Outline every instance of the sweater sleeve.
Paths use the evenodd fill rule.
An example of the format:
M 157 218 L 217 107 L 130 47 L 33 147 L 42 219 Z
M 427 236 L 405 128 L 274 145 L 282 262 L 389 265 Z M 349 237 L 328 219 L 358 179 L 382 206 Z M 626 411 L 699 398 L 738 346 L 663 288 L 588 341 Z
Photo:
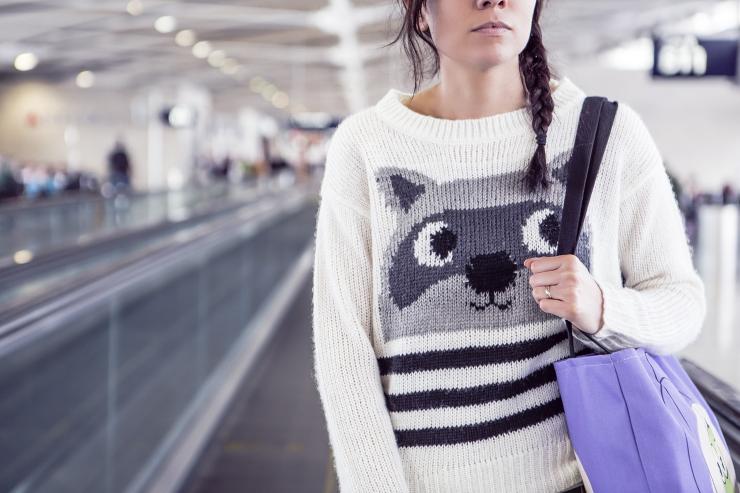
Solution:
M 629 150 L 622 177 L 618 238 L 620 267 L 625 279 L 624 286 L 594 278 L 603 293 L 603 327 L 592 336 L 610 349 L 615 350 L 626 347 L 643 347 L 658 354 L 673 354 L 683 349 L 696 339 L 704 322 L 706 304 L 704 284 L 693 265 L 690 246 L 685 232 L 683 219 L 658 148 L 640 116 L 629 106 L 620 102 L 630 129 L 630 138 L 621 144 Z M 597 347 L 578 331 L 574 330 L 574 336 L 591 347 Z
M 313 280 L 313 321 L 314 371 L 326 421 L 340 487 L 342 493 L 367 492 L 404 492 L 408 490 L 394 433 L 382 389 L 378 364 L 371 341 L 371 306 L 372 284 L 370 219 L 368 214 L 367 183 L 361 163 L 349 141 L 343 122 L 332 137 L 327 155 L 316 226 Z

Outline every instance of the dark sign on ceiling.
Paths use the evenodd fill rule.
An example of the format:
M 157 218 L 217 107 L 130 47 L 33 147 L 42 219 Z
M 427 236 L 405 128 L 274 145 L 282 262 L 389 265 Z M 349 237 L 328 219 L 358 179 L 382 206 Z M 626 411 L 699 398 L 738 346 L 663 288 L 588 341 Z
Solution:
M 738 38 L 720 38 L 700 37 L 690 34 L 680 34 L 682 35 L 658 36 L 653 36 L 654 60 L 652 72 L 653 77 L 673 78 L 678 77 L 704 77 L 717 76 L 736 77 L 738 73 Z

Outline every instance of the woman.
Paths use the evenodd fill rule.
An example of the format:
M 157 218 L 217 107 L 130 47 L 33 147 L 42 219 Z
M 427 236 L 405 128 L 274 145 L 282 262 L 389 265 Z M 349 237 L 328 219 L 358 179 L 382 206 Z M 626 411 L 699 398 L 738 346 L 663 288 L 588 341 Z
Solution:
M 317 218 L 313 290 L 313 316 L 315 373 L 342 492 L 538 492 L 581 491 L 581 473 L 568 435 L 552 362 L 568 357 L 564 318 L 611 349 L 643 346 L 659 353 L 677 352 L 697 337 L 705 315 L 704 285 L 694 269 L 681 218 L 659 151 L 639 115 L 627 104 L 620 102 L 575 254 L 555 256 L 568 162 L 585 93 L 567 77 L 552 78 L 539 28 L 540 0 L 407 0 L 401 33 L 414 68 L 415 92 L 423 69 L 422 42 L 430 47 L 440 82 L 415 95 L 391 88 L 377 103 L 346 118 L 337 128 L 329 146 Z M 593 353 L 592 342 L 575 330 L 580 354 Z

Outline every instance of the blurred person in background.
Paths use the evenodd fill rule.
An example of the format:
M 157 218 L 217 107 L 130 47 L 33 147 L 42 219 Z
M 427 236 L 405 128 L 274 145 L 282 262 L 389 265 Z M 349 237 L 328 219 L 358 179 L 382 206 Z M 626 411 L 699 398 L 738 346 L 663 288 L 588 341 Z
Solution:
M 210 171 L 212 176 L 225 180 L 228 179 L 229 175 L 232 165 L 232 159 L 229 154 L 225 154 L 220 160 L 212 160 Z
M 55 165 L 54 169 L 53 178 L 53 182 L 54 194 L 60 194 L 68 190 L 70 176 L 65 162 L 61 161 Z
M 667 162 L 663 162 L 666 169 L 666 174 L 667 174 L 676 200 L 681 207 L 683 200 L 682 201 L 683 194 L 683 188 L 681 183 L 678 177 L 671 171 L 670 167 Z
M 731 183 L 727 182 L 722 187 L 721 195 L 722 197 L 722 204 L 725 205 L 735 204 L 738 203 L 738 199 L 736 191 Z
M 49 172 L 49 168 L 41 163 L 31 161 L 23 165 L 21 173 L 26 198 L 35 199 L 50 196 L 53 185 L 53 178 Z
M 3 156 L 0 156 L 0 200 L 14 199 L 17 198 L 23 194 L 23 185 L 16 175 L 16 171 L 12 165 L 11 161 Z
M 265 135 L 260 135 L 260 147 L 261 151 L 260 155 L 255 163 L 255 174 L 259 177 L 269 176 L 271 172 L 270 159 L 270 138 Z
M 131 166 L 129 156 L 125 146 L 121 139 L 117 139 L 111 152 L 108 157 L 109 173 L 109 179 L 115 190 L 128 190 L 131 186 Z
M 701 194 L 695 177 L 692 173 L 688 178 L 686 186 L 684 188 L 685 192 L 682 195 L 682 209 L 684 214 L 687 235 L 691 245 L 695 247 L 698 245 L 699 225 L 699 209 L 701 205 Z
M 67 177 L 63 165 L 46 164 L 45 168 L 47 177 L 45 185 L 45 196 L 50 197 L 58 195 L 65 189 Z

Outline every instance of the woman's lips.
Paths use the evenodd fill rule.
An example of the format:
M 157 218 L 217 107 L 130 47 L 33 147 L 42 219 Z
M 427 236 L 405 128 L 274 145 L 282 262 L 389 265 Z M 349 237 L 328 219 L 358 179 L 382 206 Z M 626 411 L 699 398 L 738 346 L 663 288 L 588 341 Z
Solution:
M 486 35 L 493 36 L 500 36 L 511 31 L 507 28 L 503 27 L 486 27 L 478 29 L 472 31 Z

